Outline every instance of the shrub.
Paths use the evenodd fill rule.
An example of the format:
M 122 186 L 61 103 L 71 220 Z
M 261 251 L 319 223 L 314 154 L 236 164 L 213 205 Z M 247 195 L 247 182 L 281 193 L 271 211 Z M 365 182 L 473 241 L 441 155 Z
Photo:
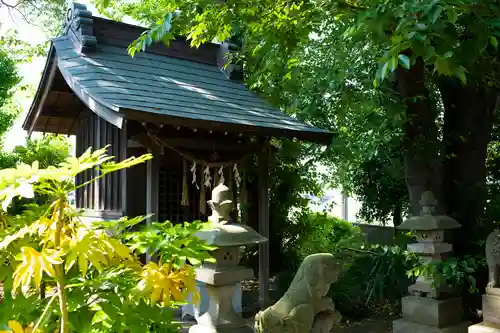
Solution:
M 407 288 L 414 280 L 406 273 L 418 264 L 418 260 L 415 254 L 408 252 L 397 246 L 373 246 L 366 249 L 354 249 L 346 250 L 345 257 L 347 257 L 347 253 L 351 253 L 352 258 L 346 266 L 346 270 L 339 279 L 337 283 L 333 285 L 330 293 L 337 307 L 341 313 L 354 317 L 383 309 L 394 310 L 399 304 L 400 298 L 407 293 Z
M 401 246 L 371 246 L 364 243 L 363 236 L 359 228 L 344 220 L 321 213 L 313 213 L 309 211 L 297 212 L 295 229 L 297 233 L 295 244 L 297 261 L 293 268 L 278 275 L 276 279 L 277 294 L 282 295 L 288 288 L 296 270 L 304 258 L 310 254 L 324 252 L 334 254 L 345 263 L 345 271 L 331 289 L 330 294 L 340 312 L 344 315 L 355 317 L 365 315 L 370 312 L 377 311 L 388 307 L 393 309 L 398 306 L 400 298 L 407 292 L 407 288 L 412 282 L 414 278 L 408 276 L 407 272 L 417 266 L 418 261 L 415 255 L 404 250 L 407 243 L 412 240 L 412 235 L 397 235 L 397 242 Z
M 214 250 L 196 237 L 194 233 L 210 225 L 197 222 L 174 226 L 168 222 L 148 225 L 135 232 L 129 231 L 142 221 L 144 217 L 114 221 L 84 223 L 80 218 L 80 213 L 68 204 L 68 193 L 93 181 L 80 185 L 74 183 L 75 176 L 86 170 L 97 168 L 101 177 L 109 173 L 144 162 L 152 156 L 146 155 L 116 163 L 111 161 L 104 148 L 93 152 L 90 149 L 79 158 L 69 158 L 57 168 L 38 169 L 38 162 L 0 171 L 0 201 L 2 206 L 0 237 L 0 279 L 3 285 L 4 298 L 0 308 L 0 331 L 9 328 L 15 332 L 74 332 L 83 333 L 180 332 L 179 324 L 173 321 L 171 308 L 183 304 L 189 295 L 197 299 L 194 268 L 186 262 L 194 263 L 211 259 L 208 251 Z M 6 215 L 6 210 L 14 197 L 32 198 L 38 193 L 51 198 L 50 203 L 42 205 L 31 204 L 20 215 Z M 145 253 L 157 257 L 158 261 L 143 265 L 137 257 Z
M 39 139 L 28 138 L 25 146 L 16 146 L 13 150 L 13 154 L 20 163 L 31 165 L 36 161 L 38 162 L 40 168 L 47 168 L 50 166 L 56 166 L 65 161 L 69 157 L 70 149 L 70 144 L 66 136 L 50 134 L 45 134 Z
M 308 255 L 316 253 L 338 253 L 340 256 L 345 247 L 359 248 L 363 241 L 363 237 L 359 228 L 344 220 L 322 213 L 313 213 L 309 212 L 300 216 L 297 222 L 298 226 L 298 230 L 297 249 L 298 257 L 301 261 Z

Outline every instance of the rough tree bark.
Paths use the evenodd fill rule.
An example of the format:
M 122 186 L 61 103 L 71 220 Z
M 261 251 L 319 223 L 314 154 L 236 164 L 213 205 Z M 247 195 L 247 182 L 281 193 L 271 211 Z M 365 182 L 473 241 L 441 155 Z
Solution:
M 444 154 L 442 180 L 442 189 L 445 211 L 449 215 L 456 219 L 463 227 L 455 234 L 454 241 L 455 253 L 459 255 L 470 254 L 474 246 L 472 235 L 476 235 L 481 222 L 487 197 L 486 176 L 486 167 L 487 147 L 492 128 L 494 111 L 497 106 L 497 94 L 493 91 L 480 87 L 476 82 L 471 82 L 465 87 L 457 79 L 439 79 L 438 84 L 445 110 L 443 132 Z
M 438 109 L 429 102 L 429 94 L 424 81 L 425 66 L 420 58 L 410 70 L 400 69 L 396 72 L 396 89 L 406 104 L 407 120 L 405 128 L 405 175 L 413 214 L 417 214 L 421 211 L 419 201 L 424 190 L 432 190 L 439 202 L 439 210 L 453 217 L 462 224 L 462 228 L 455 239 L 457 254 L 470 253 L 470 235 L 473 235 L 483 213 L 486 197 L 486 173 L 485 162 L 488 142 L 492 126 L 494 111 L 497 105 L 497 93 L 484 88 L 479 84 L 472 81 L 466 86 L 456 79 L 439 77 L 436 82 L 440 91 L 444 107 L 444 122 L 441 142 L 437 124 Z
M 440 195 L 440 183 L 438 171 L 439 167 L 439 157 L 438 152 L 439 148 L 438 129 L 436 124 L 437 110 L 429 103 L 429 92 L 425 84 L 425 65 L 422 59 L 419 58 L 409 71 L 400 67 L 396 72 L 396 83 L 395 88 L 406 105 L 407 121 L 405 127 L 404 150 L 405 178 L 408 188 L 412 214 L 419 214 L 421 208 L 419 202 L 424 191 L 431 190 L 439 199 Z

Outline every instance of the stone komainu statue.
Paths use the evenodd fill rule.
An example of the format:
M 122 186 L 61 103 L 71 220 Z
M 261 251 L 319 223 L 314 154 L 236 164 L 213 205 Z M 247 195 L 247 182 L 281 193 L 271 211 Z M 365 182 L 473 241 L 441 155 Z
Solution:
M 486 259 L 489 271 L 489 277 L 488 288 L 498 288 L 499 286 L 500 253 L 500 230 L 497 229 L 490 233 L 486 240 L 485 250 L 486 254 Z
M 342 264 L 331 254 L 322 253 L 308 256 L 304 259 L 289 288 L 285 294 L 277 303 L 256 315 L 255 320 L 255 328 L 258 333 L 310 333 L 330 332 L 333 325 L 341 319 L 340 313 L 336 312 L 332 299 L 326 296 L 332 283 L 336 281 L 342 270 Z

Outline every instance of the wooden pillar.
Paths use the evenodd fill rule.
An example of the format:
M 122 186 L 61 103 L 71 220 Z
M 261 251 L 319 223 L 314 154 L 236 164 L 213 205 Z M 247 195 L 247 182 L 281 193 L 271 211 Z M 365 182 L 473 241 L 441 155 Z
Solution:
M 259 233 L 263 236 L 269 239 L 269 171 L 268 167 L 269 161 L 269 145 L 267 140 L 258 158 L 258 186 L 259 224 Z M 267 242 L 259 245 L 259 301 L 261 309 L 266 308 L 269 304 L 269 243 Z
M 127 168 L 120 170 L 120 190 L 121 200 L 120 204 L 123 216 L 128 216 L 127 201 Z M 127 126 L 127 122 L 125 119 L 123 122 L 122 128 L 119 133 L 119 161 L 122 161 L 128 158 L 128 139 Z
M 93 140 L 94 142 L 93 151 L 103 148 L 101 146 L 101 134 L 102 136 L 101 129 L 102 129 L 101 124 L 100 117 L 94 114 L 91 120 L 94 124 L 94 128 L 95 128 Z M 93 210 L 101 210 L 100 190 L 102 183 L 102 179 L 98 179 L 93 182 L 94 199 L 93 202 Z M 96 178 L 100 176 L 100 171 L 96 168 L 94 171 L 94 177 Z
M 146 221 L 148 225 L 157 219 L 158 219 L 158 178 L 159 174 L 158 161 L 156 156 L 153 156 L 153 159 L 148 160 L 146 163 L 147 174 L 146 175 L 146 211 L 147 215 L 152 214 Z M 149 261 L 152 257 L 148 254 L 146 254 L 146 260 Z M 152 152 L 149 150 L 150 154 Z

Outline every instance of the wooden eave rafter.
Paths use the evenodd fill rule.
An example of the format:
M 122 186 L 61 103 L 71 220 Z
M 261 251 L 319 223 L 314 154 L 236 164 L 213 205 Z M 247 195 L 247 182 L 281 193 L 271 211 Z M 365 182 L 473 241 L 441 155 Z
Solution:
M 242 133 L 243 135 L 261 137 L 276 137 L 295 138 L 301 140 L 327 145 L 331 143 L 333 134 L 326 132 L 312 132 L 298 131 L 243 125 L 231 123 L 209 121 L 192 119 L 147 113 L 128 109 L 121 109 L 120 112 L 128 119 L 132 119 L 141 122 L 150 122 L 158 124 L 167 124 L 175 126 L 189 127 L 195 129 L 211 130 L 221 132 Z
M 29 137 L 32 134 L 35 124 L 41 113 L 43 109 L 44 103 L 50 90 L 53 83 L 54 79 L 57 69 L 57 65 L 55 59 L 55 48 L 51 45 L 43 73 L 35 95 L 34 99 L 27 116 L 23 123 L 23 129 L 27 131 Z

